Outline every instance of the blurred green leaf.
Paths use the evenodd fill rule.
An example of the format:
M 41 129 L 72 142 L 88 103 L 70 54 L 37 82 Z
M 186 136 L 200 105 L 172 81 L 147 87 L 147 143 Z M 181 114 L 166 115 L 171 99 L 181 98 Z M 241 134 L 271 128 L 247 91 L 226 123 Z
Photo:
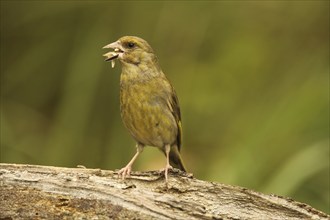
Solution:
M 329 165 L 329 152 L 328 141 L 325 141 L 306 148 L 303 148 L 297 153 L 287 160 L 283 161 L 283 163 L 274 173 L 269 181 L 263 187 L 262 191 L 269 193 L 273 193 L 283 195 L 290 195 L 304 183 L 307 179 L 311 178 L 316 174 L 323 170 L 327 170 Z M 329 188 L 327 193 L 329 195 Z

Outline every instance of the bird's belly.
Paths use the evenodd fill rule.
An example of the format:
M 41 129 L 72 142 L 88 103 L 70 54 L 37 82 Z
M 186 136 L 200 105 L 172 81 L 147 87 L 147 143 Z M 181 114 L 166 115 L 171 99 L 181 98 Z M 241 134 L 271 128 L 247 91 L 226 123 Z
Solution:
M 161 148 L 165 145 L 174 143 L 176 140 L 178 129 L 175 120 L 173 116 L 167 107 L 161 103 L 154 102 L 149 99 L 151 95 L 136 92 L 132 94 L 133 93 L 121 92 L 121 116 L 124 124 L 136 141 L 142 144 L 146 145 L 155 146 Z

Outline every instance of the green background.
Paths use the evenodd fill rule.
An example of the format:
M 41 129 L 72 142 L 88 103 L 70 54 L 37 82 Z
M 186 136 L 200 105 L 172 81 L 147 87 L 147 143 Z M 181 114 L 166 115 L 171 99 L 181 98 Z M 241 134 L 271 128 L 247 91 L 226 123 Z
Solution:
M 182 155 L 188 170 L 200 179 L 242 186 L 266 193 L 288 196 L 329 213 L 329 5 L 329 1 L 166 1 L 7 1 L 1 0 L 1 162 L 38 164 L 73 167 L 80 164 L 90 168 L 115 169 L 123 167 L 135 153 L 134 142 L 121 123 L 119 108 L 119 86 L 120 64 L 113 69 L 101 55 L 108 51 L 100 48 L 124 35 L 135 35 L 146 39 L 156 52 L 163 70 L 171 81 L 177 92 L 180 102 L 183 121 L 183 142 Z M 165 164 L 165 158 L 159 150 L 148 147 L 134 165 L 133 170 L 153 170 L 162 168 Z

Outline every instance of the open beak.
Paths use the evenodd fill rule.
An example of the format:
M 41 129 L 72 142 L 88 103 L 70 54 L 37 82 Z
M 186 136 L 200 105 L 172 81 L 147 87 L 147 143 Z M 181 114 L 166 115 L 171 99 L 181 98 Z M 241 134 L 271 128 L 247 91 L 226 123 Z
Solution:
M 109 61 L 117 58 L 121 52 L 122 52 L 124 51 L 120 50 L 120 46 L 119 42 L 115 42 L 111 43 L 103 47 L 103 49 L 107 49 L 109 48 L 114 50 L 115 51 L 111 51 L 103 55 L 104 57 L 105 55 L 106 59 L 105 61 Z
M 111 61 L 112 67 L 113 68 L 115 64 L 114 60 L 117 59 L 120 54 L 123 53 L 123 50 L 120 49 L 121 47 L 120 43 L 118 41 L 111 43 L 103 47 L 103 49 L 107 49 L 109 48 L 114 50 L 107 53 L 103 54 L 104 57 L 106 57 L 105 61 Z

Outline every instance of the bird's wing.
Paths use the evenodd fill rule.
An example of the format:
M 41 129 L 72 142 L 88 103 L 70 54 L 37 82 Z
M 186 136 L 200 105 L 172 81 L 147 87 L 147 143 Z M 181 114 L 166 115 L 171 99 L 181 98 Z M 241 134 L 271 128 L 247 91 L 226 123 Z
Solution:
M 177 99 L 176 93 L 173 87 L 172 86 L 172 91 L 171 96 L 170 96 L 167 104 L 176 121 L 178 129 L 177 140 L 177 144 L 179 152 L 181 147 L 182 141 L 182 133 L 181 116 L 179 104 L 178 97 Z

